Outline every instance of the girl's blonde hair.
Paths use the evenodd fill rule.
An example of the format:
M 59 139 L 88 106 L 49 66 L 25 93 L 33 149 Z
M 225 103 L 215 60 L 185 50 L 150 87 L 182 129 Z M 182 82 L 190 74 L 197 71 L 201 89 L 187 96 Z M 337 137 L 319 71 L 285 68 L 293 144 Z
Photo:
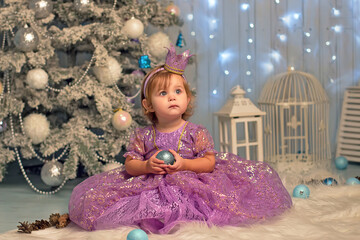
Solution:
M 159 88 L 163 89 L 169 86 L 172 75 L 177 75 L 177 74 L 169 72 L 165 69 L 158 72 L 151 76 L 146 85 L 146 89 L 144 89 L 144 85 L 145 81 L 151 73 L 155 72 L 160 68 L 164 67 L 163 65 L 155 68 L 151 71 L 145 76 L 141 86 L 141 102 L 142 104 L 143 99 L 147 100 L 148 105 L 152 104 L 151 100 L 151 96 L 154 90 Z M 184 89 L 185 89 L 187 95 L 190 99 L 187 109 L 183 114 L 182 117 L 184 120 L 188 120 L 192 116 L 193 112 L 193 107 L 194 97 L 186 80 L 183 78 Z M 144 113 L 147 118 L 155 125 L 158 121 L 155 112 L 150 112 L 141 104 Z

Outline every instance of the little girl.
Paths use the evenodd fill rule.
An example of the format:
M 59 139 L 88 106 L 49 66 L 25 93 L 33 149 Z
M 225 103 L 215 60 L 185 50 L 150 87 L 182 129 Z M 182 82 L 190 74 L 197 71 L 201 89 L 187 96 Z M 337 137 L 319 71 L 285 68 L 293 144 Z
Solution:
M 69 204 L 70 219 L 85 229 L 90 230 L 114 228 L 120 226 L 138 226 L 148 232 L 164 234 L 176 229 L 180 223 L 195 221 L 205 222 L 210 226 L 236 225 L 247 224 L 267 219 L 280 214 L 291 207 L 292 202 L 277 173 L 266 163 L 246 160 L 230 153 L 217 153 L 214 149 L 213 139 L 205 127 L 186 121 L 191 116 L 193 97 L 183 73 L 190 56 L 188 50 L 181 55 L 176 55 L 175 49 L 171 45 L 164 65 L 154 69 L 145 76 L 142 86 L 142 105 L 145 114 L 153 124 L 144 128 L 136 129 L 132 136 L 125 155 L 125 170 L 119 168 L 90 177 L 74 188 Z M 175 156 L 175 163 L 169 166 L 155 156 L 161 150 L 168 150 Z

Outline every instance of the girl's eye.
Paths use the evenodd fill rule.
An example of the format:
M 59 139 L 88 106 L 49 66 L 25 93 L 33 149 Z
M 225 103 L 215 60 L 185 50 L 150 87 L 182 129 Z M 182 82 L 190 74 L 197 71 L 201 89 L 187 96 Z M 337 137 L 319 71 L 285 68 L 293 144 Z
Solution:
M 166 91 L 161 91 L 160 94 L 160 96 L 165 96 L 167 94 Z
M 181 89 L 177 89 L 176 92 L 176 94 L 179 94 L 183 91 Z

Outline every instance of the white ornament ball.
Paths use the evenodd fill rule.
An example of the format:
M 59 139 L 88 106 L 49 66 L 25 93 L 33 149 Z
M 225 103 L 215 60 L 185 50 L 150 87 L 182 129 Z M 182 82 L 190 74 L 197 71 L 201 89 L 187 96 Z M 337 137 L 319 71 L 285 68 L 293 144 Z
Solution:
M 112 119 L 112 125 L 113 125 L 115 129 L 120 130 L 120 131 L 128 129 L 132 122 L 132 118 L 130 114 L 127 112 L 122 110 L 118 110 L 114 115 Z
M 129 37 L 135 39 L 139 37 L 143 34 L 144 30 L 144 26 L 142 22 L 139 20 L 135 18 L 131 18 L 130 20 L 126 21 L 124 26 L 123 29 L 124 33 Z
M 107 62 L 106 66 L 102 67 L 98 66 L 93 67 L 93 71 L 97 79 L 102 83 L 107 86 L 112 85 L 118 81 L 122 75 L 122 67 L 114 57 L 109 57 L 107 61 Z
M 50 124 L 45 115 L 33 113 L 24 118 L 23 124 L 25 133 L 32 141 L 33 144 L 38 144 L 44 141 L 50 133 Z
M 151 35 L 148 39 L 148 43 L 149 52 L 151 55 L 152 56 L 159 59 L 164 59 L 167 54 L 168 50 L 170 47 L 171 42 L 169 36 L 166 34 L 162 32 L 158 32 L 156 33 Z
M 37 89 L 45 89 L 48 84 L 48 74 L 42 69 L 38 68 L 30 70 L 27 74 L 26 79 L 27 84 L 32 88 Z
M 41 170 L 41 178 L 44 183 L 49 186 L 58 186 L 63 182 L 65 177 L 62 172 L 63 168 L 63 164 L 57 161 L 49 161 L 44 164 Z
M 119 163 L 115 163 L 115 162 L 113 163 L 108 163 L 102 166 L 102 172 L 104 172 L 112 170 L 120 167 L 124 168 L 124 165 Z

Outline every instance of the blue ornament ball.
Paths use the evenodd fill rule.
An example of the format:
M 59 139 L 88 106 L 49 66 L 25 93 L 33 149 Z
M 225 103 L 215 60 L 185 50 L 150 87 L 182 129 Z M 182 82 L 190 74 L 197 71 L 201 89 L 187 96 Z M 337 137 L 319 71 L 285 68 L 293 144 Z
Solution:
M 130 231 L 128 235 L 127 236 L 126 240 L 148 240 L 148 236 L 147 235 L 143 230 L 139 229 L 135 229 L 131 231 Z
M 302 184 L 299 185 L 298 185 L 294 188 L 293 193 L 293 197 L 298 198 L 304 198 L 304 199 L 308 198 L 310 194 L 310 190 L 309 189 L 306 185 Z
M 139 64 L 139 68 L 151 68 L 151 61 L 148 55 L 143 55 L 139 58 L 138 62 Z
M 347 161 L 346 157 L 342 156 L 340 156 L 336 158 L 335 161 L 335 165 L 337 169 L 342 170 L 346 169 L 348 165 L 348 159 Z
M 162 160 L 163 160 L 165 164 L 169 165 L 173 165 L 175 161 L 175 159 L 172 153 L 166 150 L 163 150 L 159 152 L 156 156 L 157 159 Z
M 349 185 L 355 185 L 360 184 L 360 180 L 356 178 L 349 178 L 348 180 L 347 178 L 346 184 Z
M 327 178 L 323 180 L 322 181 L 322 182 L 324 185 L 333 186 L 338 184 L 337 180 L 331 177 Z

